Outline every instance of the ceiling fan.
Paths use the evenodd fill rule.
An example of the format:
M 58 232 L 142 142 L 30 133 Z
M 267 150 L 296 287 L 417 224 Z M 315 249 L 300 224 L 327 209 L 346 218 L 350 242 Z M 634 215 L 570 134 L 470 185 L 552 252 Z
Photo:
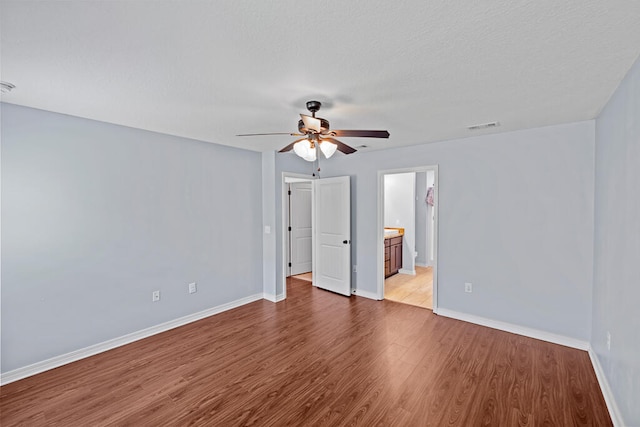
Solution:
M 385 138 L 389 138 L 389 132 L 385 130 L 331 130 L 330 125 L 328 120 L 316 116 L 315 113 L 321 108 L 321 102 L 317 101 L 308 101 L 306 104 L 307 109 L 311 112 L 311 116 L 303 114 L 300 114 L 301 119 L 298 123 L 298 133 L 271 133 L 241 134 L 236 136 L 286 135 L 303 137 L 294 141 L 280 150 L 279 152 L 287 152 L 293 149 L 296 154 L 306 160 L 311 162 L 316 160 L 317 157 L 316 150 L 318 146 L 326 158 L 330 158 L 334 154 L 336 150 L 346 154 L 350 154 L 356 152 L 357 150 L 338 140 L 334 137 L 354 137 Z

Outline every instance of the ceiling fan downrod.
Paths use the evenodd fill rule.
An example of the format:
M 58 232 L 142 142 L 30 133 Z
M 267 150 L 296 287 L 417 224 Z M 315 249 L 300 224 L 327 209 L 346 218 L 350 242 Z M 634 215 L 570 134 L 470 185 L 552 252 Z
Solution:
M 311 100 L 313 101 L 310 101 L 306 102 L 306 106 L 308 110 L 312 113 L 312 117 L 316 118 L 315 117 L 315 114 L 320 108 L 322 104 L 320 103 L 322 102 Z

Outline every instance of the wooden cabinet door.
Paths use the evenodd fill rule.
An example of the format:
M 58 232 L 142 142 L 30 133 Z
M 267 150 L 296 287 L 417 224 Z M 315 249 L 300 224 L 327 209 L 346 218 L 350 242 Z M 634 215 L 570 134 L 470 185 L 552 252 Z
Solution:
M 398 272 L 398 270 L 402 268 L 402 248 L 403 236 L 395 237 L 389 239 L 385 239 L 385 278 Z
M 395 261 L 393 270 L 396 272 L 400 269 L 402 268 L 402 245 L 401 243 L 393 246 L 393 254 L 394 261 Z
M 385 277 L 389 276 L 391 273 L 391 250 L 390 246 L 385 246 Z

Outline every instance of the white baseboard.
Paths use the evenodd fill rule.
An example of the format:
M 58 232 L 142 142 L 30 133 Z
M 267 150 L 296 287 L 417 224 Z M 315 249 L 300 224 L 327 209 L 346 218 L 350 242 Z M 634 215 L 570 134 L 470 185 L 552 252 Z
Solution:
M 443 308 L 439 308 L 436 314 L 504 331 L 578 349 L 587 351 L 593 367 L 608 410 L 614 426 L 619 427 L 626 426 L 623 419 L 601 365 L 597 356 L 591 347 L 589 342 L 580 340 L 573 338 L 508 323 L 459 312 Z
M 456 319 L 488 327 L 529 337 L 582 350 L 589 350 L 589 342 L 569 337 L 518 325 L 477 316 L 443 308 L 439 308 L 437 314 L 442 316 Z
M 608 382 L 596 353 L 590 346 L 588 352 L 590 358 L 601 390 L 607 407 L 614 426 L 621 427 L 626 425 L 620 412 Z
M 380 299 L 376 293 L 371 292 L 358 289 L 355 289 L 351 292 L 355 295 L 375 300 L 380 300 Z
M 195 313 L 157 325 L 113 339 L 61 355 L 4 373 L 0 378 L 0 386 L 59 367 L 75 361 L 95 355 L 181 326 L 264 298 L 262 293 L 253 295 Z
M 284 300 L 284 295 L 256 294 L 250 296 L 195 313 L 123 336 L 55 357 L 4 373 L 0 378 L 0 386 L 34 375 L 137 341 L 237 307 L 262 299 L 276 302 Z M 597 379 L 614 426 L 625 426 L 624 422 L 608 382 L 598 358 L 588 342 L 568 337 L 534 329 L 446 309 L 440 308 L 437 313 L 439 315 L 525 336 L 574 348 L 587 351 L 594 369 Z M 375 300 L 379 299 L 377 294 L 367 291 L 354 289 L 352 294 Z
M 405 269 L 401 269 L 397 272 L 400 274 L 412 275 L 415 276 L 416 274 L 415 268 L 414 270 Z
M 276 303 L 285 299 L 285 298 L 284 294 L 275 295 L 266 293 L 263 294 L 263 299 L 265 299 L 271 302 L 272 302 Z

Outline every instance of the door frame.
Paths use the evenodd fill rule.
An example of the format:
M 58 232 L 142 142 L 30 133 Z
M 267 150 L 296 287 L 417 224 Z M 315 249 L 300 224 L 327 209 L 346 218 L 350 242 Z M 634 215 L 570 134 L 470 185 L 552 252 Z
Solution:
M 439 185 L 438 164 L 422 166 L 398 169 L 382 170 L 378 170 L 377 225 L 378 234 L 377 241 L 377 251 L 378 255 L 377 262 L 377 296 L 379 300 L 384 300 L 384 234 L 382 231 L 384 227 L 384 179 L 385 175 L 415 172 L 423 172 L 434 171 L 434 231 L 433 276 L 433 292 L 432 311 L 437 314 L 438 308 L 437 300 L 438 278 L 438 237 Z
M 295 182 L 310 182 L 316 179 L 318 179 L 310 175 L 288 172 L 282 172 L 281 185 L 281 206 L 282 212 L 281 217 L 282 245 L 282 259 L 281 278 L 283 290 L 282 291 L 282 299 L 286 299 L 287 293 L 287 288 L 286 281 L 288 269 L 287 265 L 288 261 L 289 244 L 288 239 L 288 231 L 289 209 L 288 186 L 287 184 Z M 312 220 L 312 234 L 316 224 Z

